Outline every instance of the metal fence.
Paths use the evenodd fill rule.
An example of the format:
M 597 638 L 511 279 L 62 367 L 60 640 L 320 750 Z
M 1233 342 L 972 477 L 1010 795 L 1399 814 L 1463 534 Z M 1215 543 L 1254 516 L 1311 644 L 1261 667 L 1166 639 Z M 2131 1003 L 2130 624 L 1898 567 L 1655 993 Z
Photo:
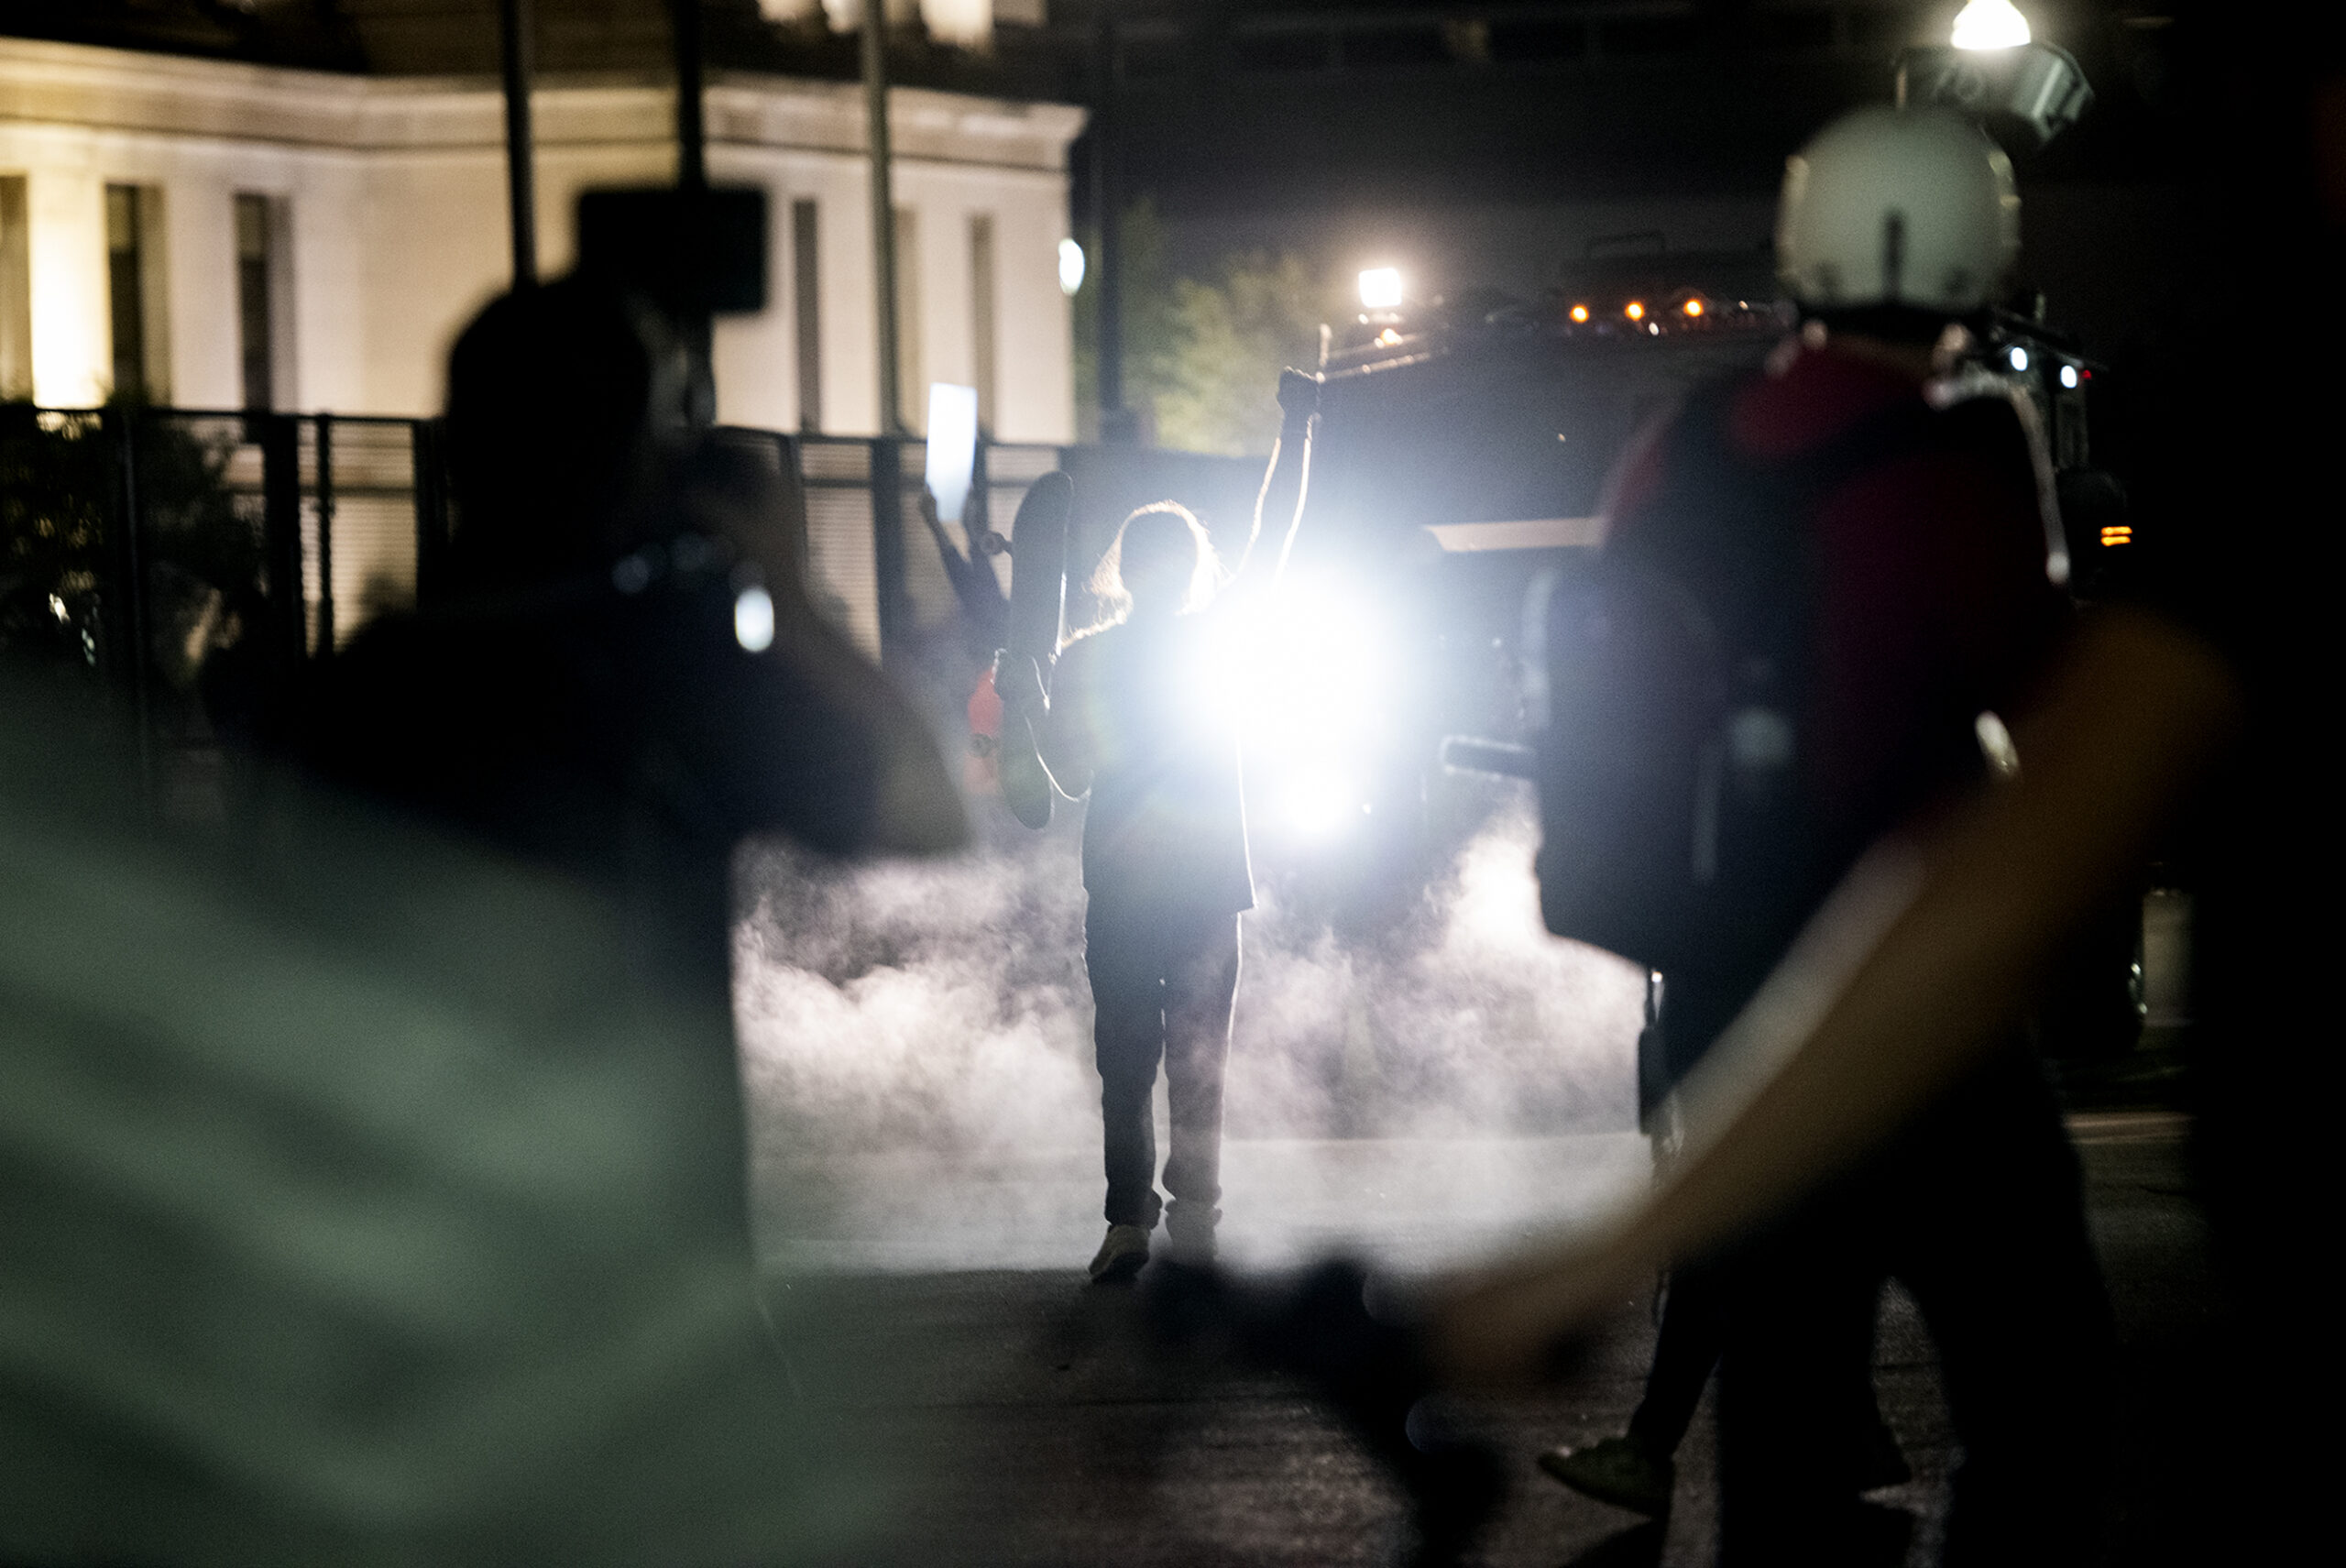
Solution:
M 413 606 L 442 568 L 452 528 L 437 421 L 120 408 L 65 411 L 0 405 L 0 654 L 87 672 L 135 709 L 150 782 L 167 800 L 205 788 L 225 741 L 260 740 L 287 715 L 305 673 L 380 614 Z M 955 594 L 918 513 L 923 443 L 806 435 L 731 427 L 715 437 L 803 481 L 808 587 L 816 603 L 874 658 L 950 623 Z M 1062 463 L 1058 446 L 984 443 L 978 456 L 979 482 L 954 543 L 966 550 L 991 524 L 1005 530 L 1032 479 Z M 876 519 L 873 495 L 894 490 L 894 516 Z
M 302 672 L 376 615 L 414 603 L 424 536 L 446 537 L 435 428 L 428 422 L 132 408 L 56 411 L 16 405 L 0 409 L 0 650 L 16 659 L 83 670 L 118 693 L 135 713 L 148 781 L 168 797 L 200 784 L 225 740 L 258 739 L 288 712 Z

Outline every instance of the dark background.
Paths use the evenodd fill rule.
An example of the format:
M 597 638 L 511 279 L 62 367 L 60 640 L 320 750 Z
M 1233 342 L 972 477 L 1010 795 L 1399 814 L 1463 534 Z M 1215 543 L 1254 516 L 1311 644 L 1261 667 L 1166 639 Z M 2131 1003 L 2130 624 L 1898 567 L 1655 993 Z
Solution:
M 1372 0 L 1048 0 L 1042 27 L 1002 22 L 990 54 L 938 47 L 914 24 L 893 30 L 890 71 L 897 82 L 1111 107 L 1120 206 L 1146 200 L 1161 214 L 1171 269 L 1200 275 L 1238 249 L 1296 250 L 1335 279 L 1368 264 L 1400 265 L 1422 298 L 1486 286 L 1533 300 L 1595 239 L 1654 230 L 1672 252 L 1762 250 L 1783 157 L 1838 110 L 1891 95 L 1892 59 L 1909 42 L 1943 39 L 1959 0 L 1482 0 L 1451 5 Z M 2170 6 L 2154 0 L 2024 0 L 2036 36 L 2075 52 L 2099 95 L 2085 123 L 2023 167 L 2027 279 L 2048 295 L 2049 320 L 2079 333 L 2088 352 L 2114 353 L 2170 306 L 2162 264 L 2188 219 L 2176 191 L 2185 149 L 2164 113 Z M 484 0 L 0 0 L 0 31 L 356 71 L 488 75 L 497 70 L 496 5 Z M 538 68 L 548 76 L 669 70 L 665 0 L 536 0 Z M 752 0 L 704 0 L 709 66 L 847 80 L 855 74 L 855 38 L 827 32 L 817 15 L 771 23 Z M 1073 221 L 1091 224 L 1093 135 L 1078 144 Z

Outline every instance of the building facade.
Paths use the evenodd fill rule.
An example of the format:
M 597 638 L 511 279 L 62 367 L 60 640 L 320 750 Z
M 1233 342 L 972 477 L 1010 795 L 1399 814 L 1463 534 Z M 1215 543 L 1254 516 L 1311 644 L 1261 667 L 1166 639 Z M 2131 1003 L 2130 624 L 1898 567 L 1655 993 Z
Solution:
M 125 395 L 182 407 L 412 415 L 437 411 L 446 352 L 460 326 L 510 279 L 502 97 L 487 78 L 347 74 L 18 38 L 0 38 L 0 397 L 78 408 Z M 931 381 L 976 386 L 984 423 L 1003 441 L 1061 443 L 1074 434 L 1070 313 L 1058 280 L 1057 246 L 1069 231 L 1068 148 L 1084 123 L 1079 108 L 922 89 L 894 89 L 890 98 L 905 415 L 917 430 Z M 771 224 L 767 310 L 718 322 L 714 346 L 721 421 L 863 435 L 880 427 L 863 98 L 853 83 L 718 71 L 705 96 L 710 179 L 764 189 Z M 651 72 L 543 78 L 534 97 L 538 249 L 548 276 L 569 265 L 576 195 L 586 188 L 665 182 L 674 174 L 673 84 Z

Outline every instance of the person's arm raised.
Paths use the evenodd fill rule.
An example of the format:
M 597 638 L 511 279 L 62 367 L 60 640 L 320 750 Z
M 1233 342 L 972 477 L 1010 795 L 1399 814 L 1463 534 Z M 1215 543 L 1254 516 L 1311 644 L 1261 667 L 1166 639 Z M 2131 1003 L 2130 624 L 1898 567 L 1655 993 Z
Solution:
M 1427 1301 L 1431 1351 L 1445 1377 L 1464 1385 L 1505 1384 L 1538 1376 L 1558 1343 L 1672 1261 L 1700 1255 L 1784 1209 L 1874 1149 L 1995 1048 L 2080 918 L 2147 853 L 2158 829 L 2200 784 L 2239 725 L 2242 696 L 2232 671 L 2209 645 L 2141 611 L 2102 611 L 2080 635 L 2020 738 L 2021 776 L 1928 833 L 1879 847 L 1835 895 L 1688 1083 L 1690 1152 L 1667 1187 L 1606 1233 L 1531 1254 L 1436 1288 Z
M 1307 499 L 1313 419 L 1317 411 L 1321 380 L 1318 375 L 1290 368 L 1282 371 L 1277 395 L 1282 412 L 1282 429 L 1275 444 L 1254 510 L 1247 540 L 1229 576 L 1233 586 L 1249 572 L 1266 520 L 1277 520 L 1281 532 L 1277 553 L 1267 582 L 1275 582 L 1283 574 L 1301 521 Z

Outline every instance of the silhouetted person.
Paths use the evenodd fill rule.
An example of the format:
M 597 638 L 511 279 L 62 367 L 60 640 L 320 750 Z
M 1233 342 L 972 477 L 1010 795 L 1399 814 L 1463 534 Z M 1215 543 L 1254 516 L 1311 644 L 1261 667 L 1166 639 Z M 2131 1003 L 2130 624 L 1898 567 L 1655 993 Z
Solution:
M 1729 797 L 1768 798 L 1773 767 L 1789 769 L 1791 809 L 1739 829 L 1770 843 L 1728 842 L 1739 822 L 1723 804 L 1719 878 L 1756 878 L 1743 928 L 1714 933 L 1665 981 L 1662 1053 L 1677 1080 L 1694 1069 L 1845 871 L 1875 839 L 1990 775 L 1979 715 L 2021 712 L 2067 623 L 2065 553 L 2048 523 L 2038 455 L 2008 393 L 1944 377 L 1933 351 L 1952 323 L 1983 311 L 2017 248 L 2016 201 L 2006 160 L 1979 131 L 1947 112 L 1872 110 L 1829 126 L 1790 160 L 1779 223 L 1779 268 L 1805 317 L 1801 334 L 1754 379 L 1699 395 L 1622 471 L 1610 502 L 1606 555 L 1673 576 L 1723 618 L 1723 635 L 1760 669 L 1738 669 L 1738 728 L 1728 744 Z M 1878 1281 L 1888 1271 L 1908 1285 L 1937 1342 L 1963 1450 L 1947 1549 L 1955 1561 L 2066 1562 L 2090 1548 L 2107 1431 L 2111 1331 L 2083 1219 L 2076 1160 L 2025 1041 L 2017 1032 L 1943 1108 L 1850 1182 L 1727 1257 L 1698 1265 L 1721 1270 L 1721 1557 L 1736 1564 L 1847 1551 L 1858 1486 L 1853 1393 L 1868 1374 Z M 1793 530 L 1794 576 L 1753 588 L 1732 548 L 1690 555 L 1703 516 L 1739 507 L 1763 518 L 1771 494 Z M 1789 755 L 1757 743 L 1758 717 L 1786 715 Z
M 792 488 L 661 423 L 655 411 L 671 405 L 679 360 L 626 300 L 586 281 L 565 280 L 499 299 L 461 335 L 451 356 L 446 451 L 458 519 L 446 583 L 422 610 L 375 621 L 344 648 L 312 704 L 310 757 L 320 772 L 615 894 L 644 959 L 696 974 L 709 1019 L 730 1021 L 729 859 L 743 836 L 781 831 L 824 850 L 937 850 L 961 841 L 960 804 L 926 731 L 888 684 L 810 610 L 799 576 Z
M 2320 1283 L 2339 1205 L 2337 1159 L 2320 1137 L 2275 1135 L 2302 1108 L 2335 1101 L 2334 920 L 2324 917 L 2342 853 L 2332 757 L 2339 657 L 2336 533 L 2302 499 L 2323 491 L 2341 414 L 2336 378 L 2305 374 L 2346 360 L 2346 334 L 2332 313 L 2285 330 L 2242 333 L 2221 387 L 2207 372 L 2204 304 L 2272 276 L 2333 278 L 2346 270 L 2346 27 L 2279 5 L 2184 7 L 2145 78 L 2188 134 L 2198 160 L 2190 211 L 2206 215 L 2176 262 L 2176 315 L 2143 401 L 2112 426 L 2133 448 L 2120 471 L 2130 482 L 2142 539 L 2172 529 L 2154 583 L 2088 609 L 2013 724 L 2018 775 L 1886 829 L 1821 907 L 1753 1002 L 1726 1029 L 1687 1084 L 1689 1135 L 1685 1159 L 1649 1200 L 1609 1224 L 1452 1278 L 1420 1296 L 1414 1329 L 1368 1340 L 1318 1378 L 1339 1405 L 1374 1374 L 1412 1397 L 1430 1387 L 1520 1387 L 1542 1380 L 1568 1344 L 1643 1286 L 1654 1269 L 1781 1234 L 1787 1218 L 1831 1202 L 1977 1106 L 1980 1075 L 1998 1071 L 2040 988 L 2106 901 L 2180 828 L 2197 890 L 2194 1144 L 2220 1256 L 2235 1287 L 2221 1321 L 2205 1326 L 2187 1377 L 2146 1387 L 2137 1426 L 2168 1440 L 2140 1455 L 2159 1469 L 2132 1501 L 2161 1514 L 2133 1561 L 2179 1563 L 2290 1561 L 2328 1526 L 2332 1464 L 2320 1423 L 2336 1408 L 2335 1292 Z M 2028 1231 L 2067 1227 L 2074 1189 L 2049 1189 L 2017 1214 Z M 1948 1552 L 2012 1561 L 2058 1550 L 2057 1535 L 2021 1543 L 2008 1557 L 1976 1533 Z M 2056 1475 L 2051 1501 L 2073 1518 L 2092 1508 L 2089 1476 Z M 2011 1237 L 1982 1237 L 1989 1278 L 2006 1270 Z M 1992 1195 L 1956 1178 L 1943 1198 L 1967 1207 Z M 2047 1323 L 2013 1290 L 2020 1328 Z M 2296 396 L 2239 395 L 2238 389 L 2295 388 Z
M 918 510 L 955 594 L 963 641 L 971 662 L 983 663 L 1006 641 L 1010 601 L 991 565 L 984 558 L 983 534 L 972 540 L 972 550 L 967 554 L 953 542 L 941 521 L 935 495 L 924 486 L 918 497 Z
M 464 514 L 456 580 L 421 614 L 387 619 L 355 638 L 313 700 L 314 761 L 339 786 L 271 775 L 244 817 L 200 833 L 158 827 L 102 718 L 0 682 L 0 1560 L 221 1567 L 363 1563 L 385 1568 L 707 1568 L 860 1552 L 841 1537 L 837 1433 L 812 1434 L 753 1296 L 743 1198 L 743 1117 L 726 979 L 726 853 L 740 833 L 782 828 L 832 849 L 941 847 L 959 835 L 959 811 L 937 758 L 878 675 L 804 614 L 781 498 L 750 468 L 669 446 L 652 422 L 657 362 L 619 301 L 567 283 L 494 304 L 463 338 L 452 376 L 451 436 Z M 826 1342 L 801 1332 L 790 1349 L 808 1367 Z
M 1059 661 L 1047 710 L 1035 670 L 1023 671 L 1025 688 L 1006 693 L 1005 744 L 1032 736 L 1057 787 L 1071 798 L 1088 797 L 1083 838 L 1087 967 L 1095 1003 L 1095 1060 L 1102 1079 L 1108 1232 L 1088 1271 L 1096 1281 L 1127 1278 L 1143 1266 L 1161 1212 L 1177 1255 L 1211 1258 L 1219 1218 L 1222 1079 L 1240 965 L 1240 916 L 1254 905 L 1236 721 L 1224 680 L 1223 645 L 1241 601 L 1222 596 L 1259 586 L 1244 577 L 1266 512 L 1285 509 L 1288 519 L 1268 581 L 1283 571 L 1305 500 L 1317 378 L 1289 370 L 1280 383 L 1284 421 L 1240 559 L 1225 584 L 1205 528 L 1188 510 L 1169 501 L 1141 509 L 1125 520 L 1095 576 L 1092 590 L 1112 619 L 1071 641 Z M 1152 1103 L 1160 1060 L 1166 1074 L 1171 1146 L 1162 1174 L 1170 1206 L 1158 1194 Z

